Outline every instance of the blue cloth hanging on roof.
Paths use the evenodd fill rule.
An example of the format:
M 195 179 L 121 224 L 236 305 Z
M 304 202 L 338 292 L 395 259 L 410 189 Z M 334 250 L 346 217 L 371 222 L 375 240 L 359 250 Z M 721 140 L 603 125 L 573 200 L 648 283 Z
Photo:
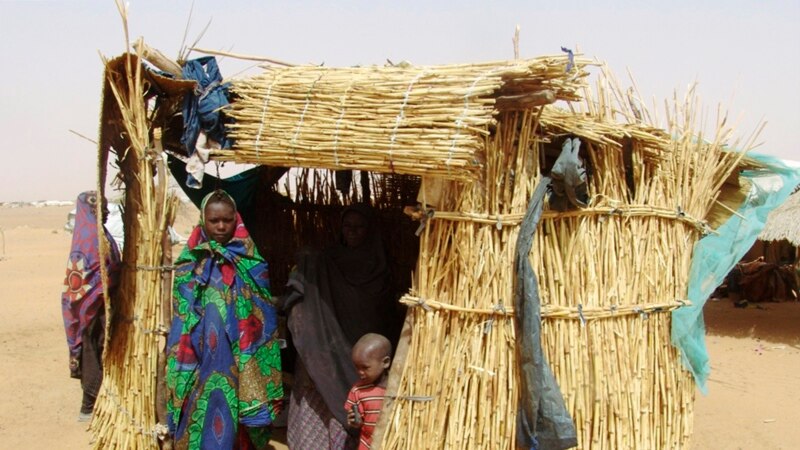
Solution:
M 221 148 L 230 148 L 232 141 L 226 137 L 225 118 L 221 111 L 229 104 L 228 91 L 230 83 L 222 83 L 222 78 L 215 57 L 208 56 L 188 61 L 183 66 L 182 74 L 185 79 L 197 81 L 196 89 L 184 97 L 183 114 L 184 131 L 180 142 L 185 148 L 190 159 L 198 158 L 196 146 L 200 132 L 205 132 L 207 138 L 220 144 Z M 192 188 L 199 188 L 202 184 L 202 170 L 189 172 L 186 185 Z M 204 159 L 200 158 L 204 164 Z

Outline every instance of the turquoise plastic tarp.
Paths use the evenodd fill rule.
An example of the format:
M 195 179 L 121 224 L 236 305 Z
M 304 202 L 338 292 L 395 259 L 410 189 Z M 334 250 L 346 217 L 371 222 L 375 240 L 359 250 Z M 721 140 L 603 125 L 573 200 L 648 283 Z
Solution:
M 765 164 L 766 168 L 762 170 L 745 171 L 741 175 L 751 181 L 752 187 L 746 199 L 736 213 L 712 234 L 705 236 L 695 244 L 688 286 L 688 298 L 691 302 L 691 306 L 679 308 L 672 313 L 672 343 L 680 349 L 684 366 L 691 371 L 701 392 L 708 393 L 706 384 L 710 371 L 709 359 L 705 343 L 705 325 L 702 311 L 706 301 L 734 266 L 751 247 L 764 227 L 769 212 L 784 202 L 800 181 L 800 170 L 786 166 L 781 160 L 770 156 L 748 154 L 753 158 Z

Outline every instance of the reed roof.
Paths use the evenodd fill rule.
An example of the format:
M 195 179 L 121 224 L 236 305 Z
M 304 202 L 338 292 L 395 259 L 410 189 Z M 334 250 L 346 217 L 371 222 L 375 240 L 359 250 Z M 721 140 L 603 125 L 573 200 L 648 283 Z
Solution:
M 793 245 L 800 246 L 800 190 L 789 196 L 784 203 L 769 214 L 764 228 L 758 238 L 764 241 L 772 241 L 787 240 Z
M 484 159 L 485 139 L 491 132 L 500 111 L 527 109 L 560 100 L 580 100 L 578 91 L 584 84 L 586 61 L 559 56 L 546 56 L 533 59 L 457 65 L 330 68 L 315 66 L 268 68 L 261 75 L 231 82 L 236 98 L 229 113 L 235 120 L 230 135 L 235 140 L 234 149 L 214 152 L 215 159 L 279 166 L 295 166 L 334 169 L 343 168 L 422 175 L 435 175 L 450 179 L 469 180 L 477 178 Z

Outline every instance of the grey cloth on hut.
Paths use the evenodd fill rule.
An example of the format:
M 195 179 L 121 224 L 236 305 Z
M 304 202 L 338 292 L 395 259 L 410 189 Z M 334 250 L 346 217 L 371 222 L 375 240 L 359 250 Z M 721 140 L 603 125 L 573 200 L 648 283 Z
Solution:
M 574 423 L 567 410 L 556 380 L 544 356 L 541 344 L 541 314 L 537 280 L 530 263 L 529 258 L 534 233 L 541 217 L 545 196 L 551 184 L 562 181 L 585 184 L 585 174 L 576 155 L 579 143 L 575 142 L 574 153 L 572 144 L 568 138 L 556 163 L 563 173 L 559 180 L 543 177 L 532 196 L 518 236 L 515 266 L 517 281 L 515 291 L 515 307 L 518 333 L 520 337 L 519 358 L 521 377 L 521 396 L 517 420 L 517 446 L 545 450 L 556 449 L 560 450 L 577 446 L 577 435 Z M 572 192 L 577 185 L 559 186 L 553 191 Z M 574 195 L 570 195 L 569 201 L 574 204 Z

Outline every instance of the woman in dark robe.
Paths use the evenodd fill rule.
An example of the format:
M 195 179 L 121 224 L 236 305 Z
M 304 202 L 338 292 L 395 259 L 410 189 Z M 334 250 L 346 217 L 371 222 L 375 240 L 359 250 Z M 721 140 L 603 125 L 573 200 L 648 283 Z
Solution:
M 350 357 L 352 346 L 365 333 L 392 335 L 397 316 L 389 266 L 372 211 L 364 205 L 354 205 L 345 209 L 342 214 L 340 238 L 322 253 L 307 252 L 299 254 L 297 268 L 291 275 L 288 284 L 291 292 L 284 297 L 283 308 L 288 311 L 288 327 L 298 354 L 298 361 L 295 368 L 288 418 L 287 436 L 289 447 L 295 449 L 343 449 L 357 445 L 357 437 L 349 434 L 345 426 L 347 419 L 342 406 L 350 386 L 358 379 Z
M 109 282 L 107 292 L 111 293 L 116 288 L 120 263 L 120 252 L 112 236 L 104 226 L 99 231 L 96 211 L 98 203 L 97 192 L 87 191 L 78 195 L 71 248 L 67 266 L 63 292 L 61 297 L 62 311 L 69 351 L 69 362 L 70 376 L 81 380 L 83 395 L 78 421 L 86 421 L 90 419 L 102 380 L 102 367 L 101 360 L 105 335 L 105 297 L 101 274 L 101 261 L 99 251 L 99 240 L 101 236 L 108 242 L 109 252 L 104 262 Z M 101 207 L 104 221 L 107 214 L 105 203 Z

